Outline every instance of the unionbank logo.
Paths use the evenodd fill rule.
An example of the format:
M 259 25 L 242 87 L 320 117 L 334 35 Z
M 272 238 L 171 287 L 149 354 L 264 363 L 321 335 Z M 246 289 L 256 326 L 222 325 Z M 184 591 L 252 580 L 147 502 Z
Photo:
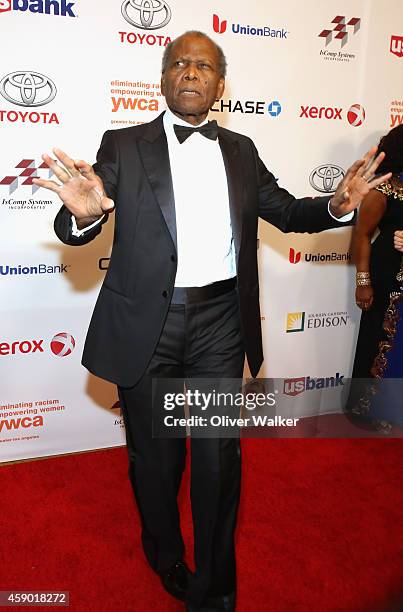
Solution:
M 286 331 L 287 333 L 296 332 L 300 332 L 304 331 L 305 325 L 305 312 L 297 312 L 293 313 L 288 313 L 287 318 Z
M 399 36 L 393 35 L 391 36 L 390 47 L 390 52 L 400 58 L 403 57 L 403 36 Z
M 66 17 L 77 17 L 73 11 L 74 2 L 66 2 L 66 0 L 0 0 L 0 13 L 12 11 L 21 12 L 29 12 L 35 14 L 39 14 L 54 15 Z
M 0 276 L 18 277 L 35 276 L 41 276 L 60 274 L 68 273 L 70 266 L 69 264 L 52 265 L 48 265 L 44 263 L 41 263 L 36 265 L 30 266 L 20 264 L 16 265 L 0 264 Z
M 268 103 L 264 101 L 245 100 L 245 101 L 229 99 L 225 100 L 221 99 L 216 101 L 212 108 L 210 110 L 214 112 L 222 112 L 248 114 L 267 115 L 274 117 L 278 117 L 282 111 L 282 107 L 279 101 L 275 100 Z
M 350 315 L 346 312 L 311 313 L 306 314 L 305 312 L 294 312 L 287 314 L 286 333 L 297 332 L 304 332 L 305 330 L 334 328 L 345 327 L 351 322 Z
M 305 391 L 312 391 L 316 389 L 320 389 L 335 388 L 344 386 L 344 375 L 337 373 L 333 376 L 322 378 L 315 378 L 308 376 L 304 377 L 284 379 L 283 394 L 291 396 L 295 396 Z
M 359 104 L 353 104 L 348 110 L 344 118 L 342 114 L 343 112 L 343 107 L 326 107 L 322 106 L 320 107 L 308 105 L 300 105 L 300 113 L 299 117 L 314 120 L 343 120 L 345 117 L 349 124 L 355 127 L 361 126 L 365 120 L 365 108 Z
M 38 353 L 44 353 L 45 349 L 44 344 L 45 340 L 43 339 L 38 340 L 34 339 L 30 340 L 27 339 L 23 340 L 17 340 L 9 342 L 0 341 L 0 356 L 7 356 L 24 355 Z M 65 332 L 61 332 L 52 337 L 49 347 L 52 353 L 57 356 L 63 357 L 71 354 L 75 347 L 75 340 L 72 335 Z
M 267 25 L 261 26 L 244 25 L 239 23 L 231 23 L 231 32 L 235 34 L 251 36 L 258 36 L 281 39 L 287 39 L 289 32 L 283 28 L 273 28 Z M 213 31 L 219 34 L 223 34 L 227 31 L 228 23 L 226 19 L 222 20 L 217 14 L 213 14 Z
M 303 261 L 310 263 L 343 263 L 341 262 L 350 263 L 351 261 L 351 254 L 349 251 L 345 252 L 339 252 L 334 251 L 327 253 L 319 253 L 321 252 L 314 253 L 310 252 L 304 253 Z M 290 247 L 289 252 L 289 262 L 294 265 L 300 263 L 302 260 L 302 255 L 301 251 L 296 251 L 294 248 Z

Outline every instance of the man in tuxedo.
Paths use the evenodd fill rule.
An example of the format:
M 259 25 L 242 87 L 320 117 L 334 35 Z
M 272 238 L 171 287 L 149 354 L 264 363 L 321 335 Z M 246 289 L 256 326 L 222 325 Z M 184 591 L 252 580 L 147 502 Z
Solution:
M 369 190 L 386 178 L 372 178 L 383 156 L 371 162 L 374 150 L 350 168 L 330 202 L 325 198 L 296 199 L 278 185 L 259 157 L 253 141 L 206 120 L 210 107 L 223 95 L 226 63 L 222 50 L 202 32 L 187 32 L 171 43 L 164 52 L 161 87 L 169 109 L 148 124 L 105 132 L 94 167 L 54 149 L 56 160 L 46 155 L 42 156 L 60 182 L 35 179 L 34 183 L 57 192 L 64 204 L 55 219 L 55 231 L 64 244 L 82 245 L 97 237 L 111 210 L 116 210 L 114 242 L 108 270 L 95 307 L 84 350 L 83 364 L 93 373 L 117 384 L 125 422 L 129 457 L 129 473 L 142 523 L 142 544 L 149 563 L 159 575 L 166 590 L 186 603 L 187 612 L 212 612 L 235 610 L 236 578 L 234 536 L 240 488 L 240 440 L 232 438 L 191 438 L 191 494 L 195 548 L 195 573 L 191 573 L 185 564 L 177 501 L 177 495 L 185 462 L 185 439 L 153 439 L 151 431 L 152 380 L 156 378 L 242 378 L 245 353 L 253 376 L 257 375 L 263 359 L 260 324 L 257 254 L 257 225 L 259 216 L 285 232 L 317 232 L 338 226 L 347 220 Z

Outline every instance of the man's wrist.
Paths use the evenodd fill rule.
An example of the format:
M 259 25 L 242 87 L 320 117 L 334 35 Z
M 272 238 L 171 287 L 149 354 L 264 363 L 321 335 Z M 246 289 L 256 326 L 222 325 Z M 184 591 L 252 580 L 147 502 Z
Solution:
M 77 229 L 82 230 L 91 225 L 99 220 L 103 217 L 103 213 L 102 212 L 99 216 L 95 216 L 89 217 L 79 218 L 75 217 Z

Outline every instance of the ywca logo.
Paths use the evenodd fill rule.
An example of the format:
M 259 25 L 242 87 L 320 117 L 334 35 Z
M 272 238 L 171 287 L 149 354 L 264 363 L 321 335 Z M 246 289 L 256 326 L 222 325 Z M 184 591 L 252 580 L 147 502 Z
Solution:
M 390 52 L 398 57 L 403 57 L 403 36 L 398 36 L 392 35 L 391 37 L 390 48 Z
M 0 0 L 0 12 L 7 12 L 12 10 L 20 12 L 24 12 L 28 11 L 35 14 L 48 14 L 73 17 L 76 17 L 72 9 L 75 3 L 76 2 L 66 2 L 66 0 L 44 0 Z
M 321 193 L 332 193 L 336 191 L 336 187 L 338 183 L 345 175 L 345 171 L 339 166 L 331 163 L 318 166 L 311 172 L 309 179 L 310 185 L 317 191 Z
M 72 335 L 62 332 L 55 335 L 52 340 L 50 346 L 53 354 L 60 357 L 64 357 L 70 355 L 73 351 L 75 347 L 75 340 Z
M 45 105 L 49 103 L 55 98 L 57 91 L 56 86 L 50 78 L 38 72 L 30 71 L 15 71 L 4 76 L 0 82 L 0 94 L 8 101 L 16 105 L 28 107 L 36 107 Z
M 326 47 L 334 40 L 340 41 L 340 46 L 343 47 L 348 43 L 349 33 L 354 35 L 360 30 L 361 24 L 361 19 L 356 17 L 352 18 L 346 23 L 346 16 L 336 16 L 331 23 L 330 29 L 324 29 L 318 36 L 324 39 Z
M 14 167 L 21 172 L 3 177 L 0 181 L 0 186 L 8 186 L 8 193 L 11 194 L 21 186 L 30 187 L 32 188 L 32 195 L 40 188 L 36 185 L 31 180 L 39 177 L 38 172 L 40 170 L 44 170 L 45 178 L 50 178 L 54 173 L 45 162 L 44 162 L 37 166 L 34 159 L 23 159 Z
M 128 23 L 140 29 L 151 30 L 159 29 L 165 27 L 169 22 L 171 18 L 171 10 L 165 0 L 125 0 L 122 4 L 121 11 L 124 18 Z
M 288 313 L 287 317 L 286 330 L 287 333 L 296 332 L 300 332 L 304 331 L 305 325 L 305 312 L 296 312 L 292 313 Z
M 226 31 L 227 27 L 227 20 L 224 20 L 220 22 L 218 15 L 214 14 L 213 17 L 213 26 L 214 32 L 221 34 L 222 34 Z

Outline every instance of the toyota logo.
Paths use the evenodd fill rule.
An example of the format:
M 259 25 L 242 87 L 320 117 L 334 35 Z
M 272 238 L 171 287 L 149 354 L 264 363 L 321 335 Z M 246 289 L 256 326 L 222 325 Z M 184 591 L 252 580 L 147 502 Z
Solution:
M 171 10 L 165 0 L 124 0 L 121 9 L 122 14 L 125 20 L 132 25 L 138 28 L 148 30 L 153 30 L 161 28 L 167 25 L 171 18 Z M 127 12 L 129 8 L 130 14 Z
M 311 186 L 317 191 L 323 193 L 331 193 L 336 191 L 335 183 L 340 181 L 337 179 L 342 179 L 345 174 L 344 170 L 340 167 L 334 164 L 325 164 L 315 168 L 310 175 L 309 180 Z
M 20 106 L 37 107 L 50 103 L 55 97 L 57 92 L 56 87 L 52 80 L 45 76 L 37 72 L 29 71 L 18 71 L 7 74 L 0 82 L 0 93 L 7 101 Z

